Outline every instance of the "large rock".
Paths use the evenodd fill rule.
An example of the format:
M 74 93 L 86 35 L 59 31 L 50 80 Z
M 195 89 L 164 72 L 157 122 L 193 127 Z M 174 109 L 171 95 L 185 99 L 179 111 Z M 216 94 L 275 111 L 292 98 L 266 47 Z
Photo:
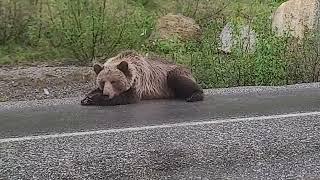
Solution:
M 231 23 L 227 23 L 223 29 L 220 35 L 220 41 L 221 45 L 219 49 L 220 50 L 226 53 L 230 53 L 233 47 L 238 43 L 244 52 L 248 53 L 252 53 L 255 51 L 256 41 L 256 33 L 247 25 L 240 27 L 240 31 L 239 33 L 235 33 Z
M 272 28 L 276 31 L 278 35 L 283 36 L 287 31 L 293 36 L 299 38 L 304 38 L 304 33 L 308 30 L 313 30 L 319 24 L 320 4 L 319 0 L 290 0 L 280 5 L 273 15 L 272 20 Z
M 201 29 L 199 25 L 191 18 L 181 15 L 168 14 L 164 16 L 159 18 L 156 25 L 155 30 L 151 35 L 151 39 L 157 39 L 164 40 L 176 37 L 180 40 L 185 41 L 183 40 L 199 39 L 201 36 Z
M 228 23 L 223 29 L 220 35 L 221 46 L 220 46 L 219 50 L 220 50 L 226 53 L 230 53 L 233 45 L 233 31 L 232 27 L 230 23 Z

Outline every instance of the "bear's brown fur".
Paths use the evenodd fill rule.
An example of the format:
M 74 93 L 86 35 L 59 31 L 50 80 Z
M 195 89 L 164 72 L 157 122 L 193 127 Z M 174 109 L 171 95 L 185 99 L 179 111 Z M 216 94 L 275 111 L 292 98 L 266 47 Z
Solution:
M 163 60 L 155 58 L 151 59 L 141 55 L 133 51 L 125 51 L 114 57 L 107 60 L 103 65 L 97 64 L 94 65 L 94 70 L 97 75 L 96 82 L 99 88 L 90 92 L 81 104 L 86 105 L 85 101 L 89 105 L 110 105 L 127 104 L 135 102 L 139 100 L 156 99 L 167 99 L 174 98 L 183 99 L 189 102 L 199 101 L 203 100 L 203 92 L 200 86 L 196 82 L 192 75 L 190 70 L 179 65 Z M 87 100 L 91 98 L 92 100 Z

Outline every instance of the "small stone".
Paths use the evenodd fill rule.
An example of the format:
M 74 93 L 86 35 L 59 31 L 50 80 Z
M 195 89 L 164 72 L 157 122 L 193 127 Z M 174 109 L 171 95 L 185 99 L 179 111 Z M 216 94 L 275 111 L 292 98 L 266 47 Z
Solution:
M 50 94 L 48 90 L 48 89 L 45 88 L 43 89 L 45 94 L 48 95 Z

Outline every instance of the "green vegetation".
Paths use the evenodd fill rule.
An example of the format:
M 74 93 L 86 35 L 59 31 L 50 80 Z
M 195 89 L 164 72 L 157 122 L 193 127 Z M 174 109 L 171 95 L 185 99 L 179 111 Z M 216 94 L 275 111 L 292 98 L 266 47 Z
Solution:
M 320 40 L 319 33 L 309 34 L 304 43 L 298 44 L 294 38 L 288 37 L 278 37 L 271 31 L 271 14 L 284 0 L 219 0 L 213 1 L 201 0 L 74 0 L 1 0 L 0 5 L 0 64 L 14 65 L 18 63 L 65 61 L 69 59 L 77 59 L 71 62 L 80 65 L 89 65 L 94 58 L 104 59 L 114 55 L 123 49 L 132 49 L 143 52 L 152 52 L 172 59 L 176 62 L 190 66 L 204 88 L 261 85 L 280 85 L 307 82 L 314 82 L 319 80 Z M 201 41 L 190 41 L 184 42 L 174 39 L 163 41 L 150 42 L 148 38 L 153 30 L 157 18 L 170 12 L 183 14 L 196 20 L 203 30 L 203 37 Z M 224 54 L 218 51 L 220 33 L 227 22 L 231 22 L 236 27 L 246 24 L 250 25 L 257 34 L 257 44 L 255 53 L 243 53 L 240 40 L 234 48 L 230 54 Z

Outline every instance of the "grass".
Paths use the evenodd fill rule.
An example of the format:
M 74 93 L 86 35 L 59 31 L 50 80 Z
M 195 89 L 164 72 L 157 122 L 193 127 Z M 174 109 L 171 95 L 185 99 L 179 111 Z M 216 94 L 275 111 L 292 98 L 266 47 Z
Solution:
M 206 88 L 260 85 L 280 85 L 307 82 L 314 82 L 319 80 L 319 65 L 320 55 L 319 34 L 307 34 L 303 44 L 297 44 L 295 39 L 291 37 L 277 37 L 271 29 L 271 13 L 285 0 L 219 0 L 215 1 L 199 0 L 194 1 L 190 0 L 97 0 L 93 1 L 81 0 L 72 1 L 66 0 L 42 0 L 38 1 L 6 0 L 0 3 L 0 54 L 0 65 L 13 65 L 43 62 L 49 63 L 74 59 L 71 63 L 81 65 L 89 65 L 94 58 L 105 58 L 113 56 L 123 49 L 132 49 L 143 52 L 151 52 L 171 58 L 177 63 L 184 64 L 190 67 L 201 85 Z M 203 37 L 201 41 L 181 41 L 174 39 L 151 42 L 147 39 L 154 28 L 157 18 L 170 12 L 179 13 L 191 17 L 200 25 L 203 31 Z M 250 54 L 242 51 L 240 38 L 230 54 L 224 54 L 219 51 L 219 34 L 228 21 L 237 29 L 244 25 L 249 25 L 257 34 L 256 52 Z

